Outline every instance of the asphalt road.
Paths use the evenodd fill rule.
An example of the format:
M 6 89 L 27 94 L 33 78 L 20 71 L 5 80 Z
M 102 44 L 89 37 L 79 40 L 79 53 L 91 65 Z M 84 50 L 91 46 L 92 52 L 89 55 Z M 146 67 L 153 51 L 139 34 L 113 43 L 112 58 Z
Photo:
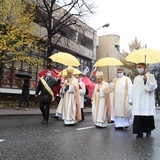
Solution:
M 132 123 L 129 129 L 125 130 L 115 130 L 114 124 L 110 125 L 105 129 L 95 128 L 92 119 L 91 114 L 85 114 L 85 121 L 79 123 L 73 126 L 64 126 L 63 121 L 50 118 L 49 124 L 45 125 L 40 124 L 42 117 L 41 115 L 27 116 L 6 116 L 0 117 L 0 160 L 159 160 L 160 158 L 160 110 L 157 110 L 157 114 L 155 118 L 156 129 L 152 132 L 152 136 L 148 138 L 146 137 L 140 139 L 136 139 L 135 135 L 132 134 Z

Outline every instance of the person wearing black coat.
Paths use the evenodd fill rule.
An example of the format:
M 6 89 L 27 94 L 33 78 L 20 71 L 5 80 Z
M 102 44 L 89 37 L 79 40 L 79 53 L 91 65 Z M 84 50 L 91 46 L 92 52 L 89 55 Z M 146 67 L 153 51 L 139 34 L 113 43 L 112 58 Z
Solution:
M 36 97 L 38 96 L 39 92 L 41 92 L 40 97 L 40 102 L 39 106 L 43 116 L 43 121 L 40 123 L 45 124 L 49 123 L 48 122 L 49 117 L 50 107 L 52 100 L 53 97 L 52 96 L 45 87 L 41 80 L 39 80 L 38 87 L 37 85 L 35 96 Z M 56 80 L 56 79 L 51 76 L 51 72 L 48 68 L 46 71 L 46 76 L 44 77 L 43 78 L 48 85 L 52 91 L 53 93 L 53 89 L 55 85 L 56 86 L 60 85 L 61 79 Z
M 25 76 L 24 81 L 22 88 L 22 93 L 20 97 L 19 103 L 19 107 L 14 108 L 17 110 L 20 110 L 23 102 L 23 99 L 26 103 L 26 108 L 24 109 L 28 111 L 29 109 L 29 94 L 30 82 L 28 78 L 26 77 Z

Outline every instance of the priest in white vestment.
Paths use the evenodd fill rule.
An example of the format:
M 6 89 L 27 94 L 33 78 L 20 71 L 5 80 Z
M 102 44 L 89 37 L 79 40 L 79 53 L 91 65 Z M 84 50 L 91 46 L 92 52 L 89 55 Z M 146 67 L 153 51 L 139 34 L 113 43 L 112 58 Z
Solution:
M 80 102 L 81 112 L 82 118 L 80 119 L 84 120 L 85 119 L 84 116 L 83 107 L 84 109 L 84 96 L 86 92 L 86 89 L 85 84 L 81 81 L 81 77 L 78 73 L 77 75 L 74 76 L 78 79 L 79 89 L 79 94 Z
M 96 75 L 97 81 L 97 83 L 94 89 L 94 91 L 92 97 L 92 115 L 93 121 L 95 125 L 95 126 L 100 127 L 107 127 L 108 121 L 109 120 L 110 122 L 110 90 L 108 84 L 103 79 L 103 72 L 101 72 L 97 71 Z
M 76 123 L 81 120 L 81 111 L 80 104 L 79 93 L 79 89 L 78 80 L 73 76 L 74 68 L 72 66 L 68 66 L 66 69 L 68 77 L 68 78 L 64 83 L 63 92 L 62 115 L 62 119 L 64 120 L 64 124 L 67 125 L 75 124 Z
M 129 127 L 130 126 L 130 122 L 132 107 L 130 104 L 132 101 L 131 92 L 132 94 L 132 83 L 130 78 L 125 76 L 123 70 L 123 69 L 119 68 L 121 69 L 117 69 L 117 78 L 114 79 L 113 86 L 114 95 L 113 96 L 113 101 L 114 115 L 115 129 L 125 129 Z
M 155 129 L 154 117 L 155 113 L 155 96 L 154 92 L 157 87 L 157 83 L 153 74 L 146 73 L 146 67 L 145 63 L 139 63 L 137 66 L 137 70 L 139 74 L 139 75 L 134 78 L 133 87 L 133 113 L 134 117 L 133 124 L 133 134 L 137 134 L 137 136 L 135 137 L 139 138 L 143 137 L 143 133 L 146 133 L 146 136 L 149 137 L 151 136 L 151 131 Z

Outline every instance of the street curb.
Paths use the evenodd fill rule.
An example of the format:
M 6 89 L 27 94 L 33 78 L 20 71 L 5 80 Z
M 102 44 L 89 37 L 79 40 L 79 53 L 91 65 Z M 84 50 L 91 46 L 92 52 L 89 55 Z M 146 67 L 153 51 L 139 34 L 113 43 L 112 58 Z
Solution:
M 0 114 L 1 118 L 3 116 L 31 116 L 40 115 L 42 114 L 40 110 L 41 109 L 36 108 L 38 109 L 30 109 L 29 111 L 21 110 L 16 110 L 13 108 L 11 109 L 0 109 Z M 84 111 L 84 115 L 85 114 L 91 113 L 91 108 L 87 108 L 82 111 Z M 50 108 L 50 115 L 54 115 L 56 111 L 56 108 L 52 108 L 51 110 Z

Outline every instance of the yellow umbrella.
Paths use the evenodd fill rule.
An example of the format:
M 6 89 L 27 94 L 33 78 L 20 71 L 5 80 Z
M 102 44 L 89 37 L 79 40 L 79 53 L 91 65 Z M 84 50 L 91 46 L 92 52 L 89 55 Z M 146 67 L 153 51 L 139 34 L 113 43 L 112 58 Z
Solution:
M 139 49 L 132 52 L 127 56 L 126 55 L 126 59 L 125 57 L 126 61 L 136 63 L 136 64 L 141 63 L 151 64 L 160 62 L 160 52 L 152 49 L 144 48 L 143 49 Z
M 107 57 L 103 58 L 102 58 L 97 61 L 94 65 L 94 67 L 98 67 L 109 66 L 115 66 L 124 65 L 121 61 L 115 58 Z
M 72 55 L 68 53 L 63 52 L 59 52 L 57 53 L 56 53 L 49 57 L 49 58 L 55 62 L 57 62 L 67 66 L 71 65 L 72 66 L 79 66 L 80 64 L 77 58 Z
M 59 72 L 58 76 L 67 76 L 67 72 L 66 69 L 64 69 L 60 72 Z M 74 73 L 75 75 L 77 74 L 81 74 L 83 73 L 79 70 L 75 68 L 74 69 L 73 75 Z
M 83 73 L 79 70 L 75 68 L 74 69 L 73 75 L 74 73 L 74 75 L 78 74 L 82 74 Z
M 60 72 L 59 72 L 58 76 L 64 76 L 62 77 L 67 76 L 67 72 L 66 69 L 64 69 Z

